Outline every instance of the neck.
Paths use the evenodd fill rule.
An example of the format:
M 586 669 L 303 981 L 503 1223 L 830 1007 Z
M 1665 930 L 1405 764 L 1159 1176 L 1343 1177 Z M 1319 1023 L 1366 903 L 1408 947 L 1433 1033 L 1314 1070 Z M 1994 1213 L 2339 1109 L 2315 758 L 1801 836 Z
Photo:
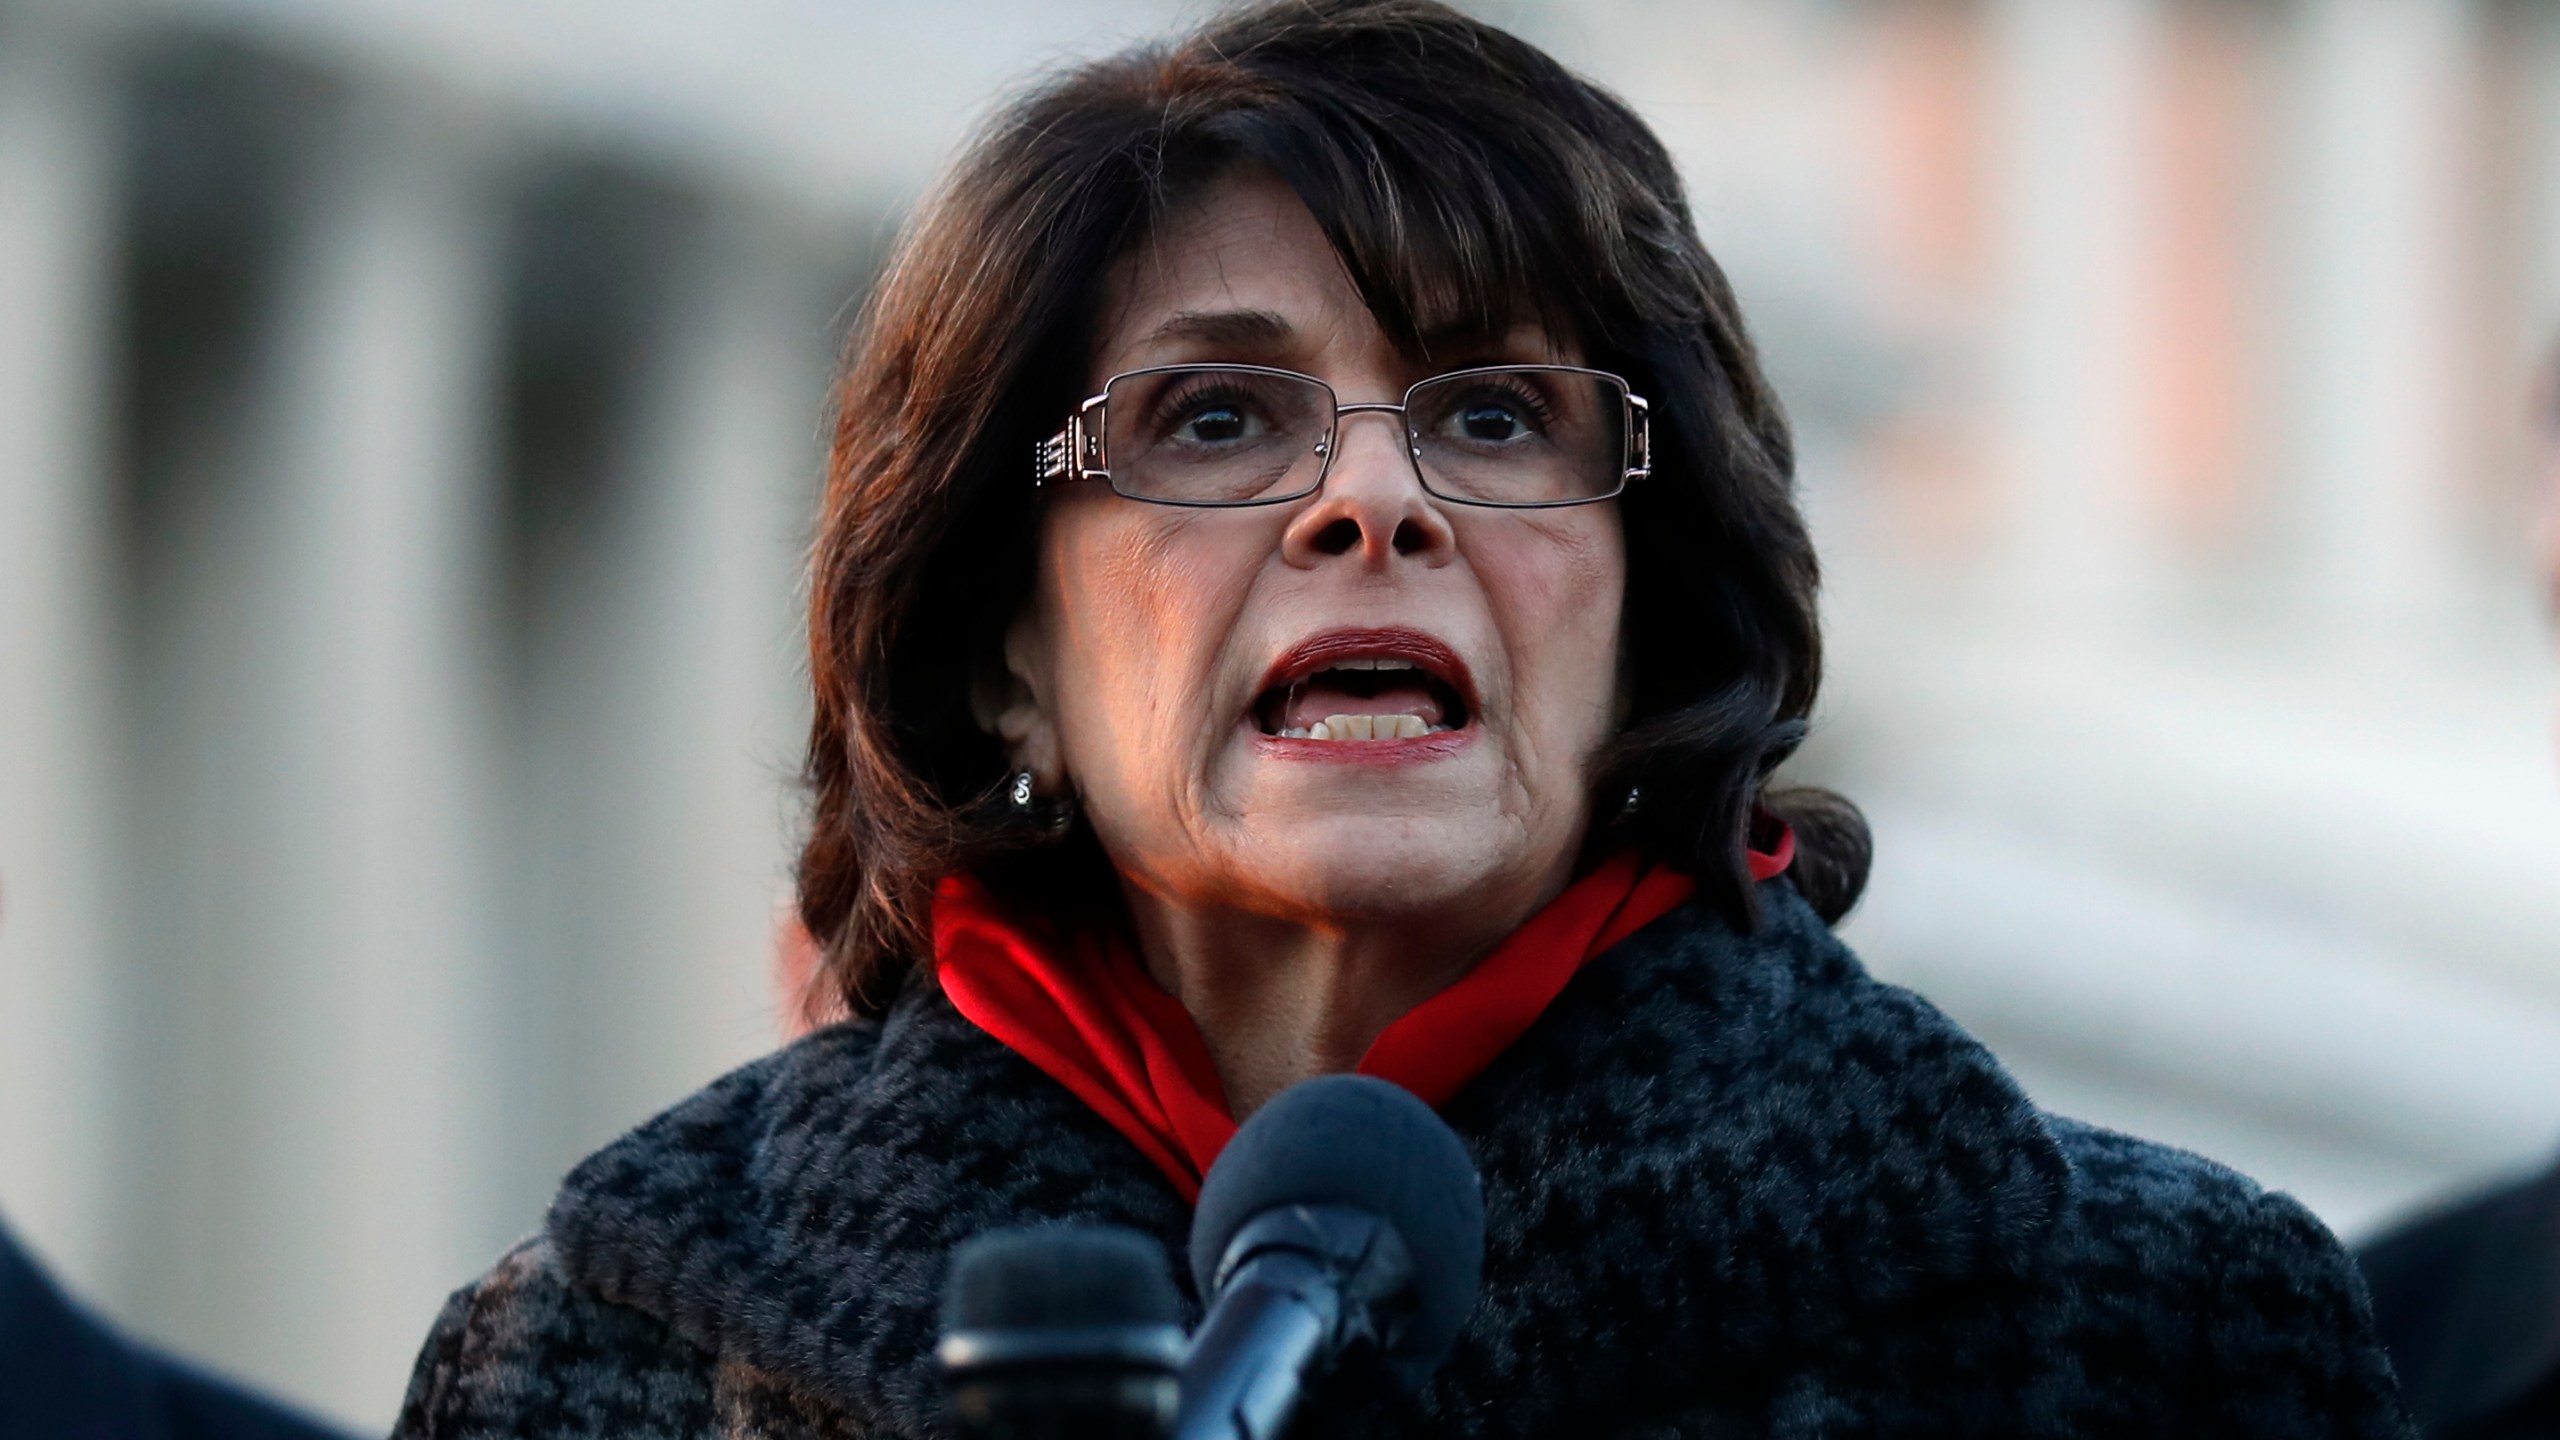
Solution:
M 1423 916 L 1412 920 L 1322 927 L 1210 907 L 1191 906 L 1131 888 L 1131 909 L 1142 957 L 1154 982 L 1179 998 L 1198 1026 L 1221 1079 L 1231 1112 L 1240 1121 L 1288 1086 L 1314 1075 L 1352 1071 L 1378 1036 L 1405 1014 L 1458 980 L 1538 907 L 1533 903 L 1515 913 Z

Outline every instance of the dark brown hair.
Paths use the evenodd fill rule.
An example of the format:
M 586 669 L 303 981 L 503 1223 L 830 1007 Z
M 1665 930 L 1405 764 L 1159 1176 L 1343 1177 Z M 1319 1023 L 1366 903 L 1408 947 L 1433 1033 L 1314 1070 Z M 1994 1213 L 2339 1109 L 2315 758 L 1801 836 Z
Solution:
M 1743 927 L 1759 918 L 1743 855 L 1758 815 L 1792 823 L 1800 844 L 1792 881 L 1827 919 L 1845 912 L 1865 882 L 1869 842 L 1855 809 L 1820 791 L 1761 793 L 1763 777 L 1801 741 L 1820 675 L 1815 558 L 1793 494 L 1793 444 L 1724 277 L 1699 240 L 1670 157 L 1628 107 L 1523 41 L 1430 0 L 1282 0 L 1232 12 L 1184 39 L 1067 70 L 1000 113 L 912 221 L 855 334 L 843 376 L 811 593 L 813 826 L 799 864 L 800 906 L 833 985 L 856 1013 L 877 1012 L 928 953 L 931 891 L 944 875 L 973 868 L 1036 905 L 1115 891 L 1096 842 L 1080 827 L 1056 842 L 999 801 L 1007 759 L 972 720 L 968 695 L 1030 584 L 1038 493 L 1030 482 L 1033 447 L 1082 395 L 1100 290 L 1113 265 L 1207 182 L 1247 167 L 1273 172 L 1305 201 L 1388 336 L 1418 357 L 1426 333 L 1502 330 L 1527 307 L 1652 401 L 1655 476 L 1624 496 L 1629 572 L 1625 638 L 1634 710 L 1594 777 L 1594 846 L 1634 846 L 1693 872 L 1705 900 Z

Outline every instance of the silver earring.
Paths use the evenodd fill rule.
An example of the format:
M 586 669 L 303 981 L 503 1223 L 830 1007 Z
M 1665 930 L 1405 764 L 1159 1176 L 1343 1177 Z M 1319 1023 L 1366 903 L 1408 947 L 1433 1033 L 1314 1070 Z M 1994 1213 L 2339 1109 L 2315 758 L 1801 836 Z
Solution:
M 1064 837 L 1069 831 L 1075 818 L 1075 804 L 1071 795 L 1052 800 L 1043 800 L 1035 794 L 1033 773 L 1026 769 L 1014 772 L 1007 790 L 1007 798 L 1013 813 L 1018 819 L 1032 823 L 1041 841 L 1054 841 Z
M 1642 795 L 1641 786 L 1630 786 L 1626 794 L 1621 813 L 1622 817 L 1634 815 L 1640 807 Z

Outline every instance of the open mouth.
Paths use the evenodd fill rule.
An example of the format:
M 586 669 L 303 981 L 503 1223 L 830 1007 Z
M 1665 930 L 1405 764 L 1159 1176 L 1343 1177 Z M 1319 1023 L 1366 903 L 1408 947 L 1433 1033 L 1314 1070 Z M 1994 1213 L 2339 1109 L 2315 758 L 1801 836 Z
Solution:
M 1262 734 L 1278 739 L 1359 743 L 1421 739 L 1464 729 L 1472 718 L 1465 666 L 1445 644 L 1418 631 L 1336 631 L 1303 642 L 1273 667 L 1272 680 L 1256 698 L 1251 717 Z

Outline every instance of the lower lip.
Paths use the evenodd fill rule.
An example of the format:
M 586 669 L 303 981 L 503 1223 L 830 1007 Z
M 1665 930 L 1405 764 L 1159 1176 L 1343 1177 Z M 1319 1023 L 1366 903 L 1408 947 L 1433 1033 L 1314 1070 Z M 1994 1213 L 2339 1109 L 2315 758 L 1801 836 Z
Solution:
M 1251 733 L 1259 754 L 1278 760 L 1381 766 L 1425 763 L 1454 756 L 1474 744 L 1478 730 L 1472 723 L 1464 728 L 1407 739 L 1383 740 L 1314 740 L 1272 736 L 1255 729 Z

